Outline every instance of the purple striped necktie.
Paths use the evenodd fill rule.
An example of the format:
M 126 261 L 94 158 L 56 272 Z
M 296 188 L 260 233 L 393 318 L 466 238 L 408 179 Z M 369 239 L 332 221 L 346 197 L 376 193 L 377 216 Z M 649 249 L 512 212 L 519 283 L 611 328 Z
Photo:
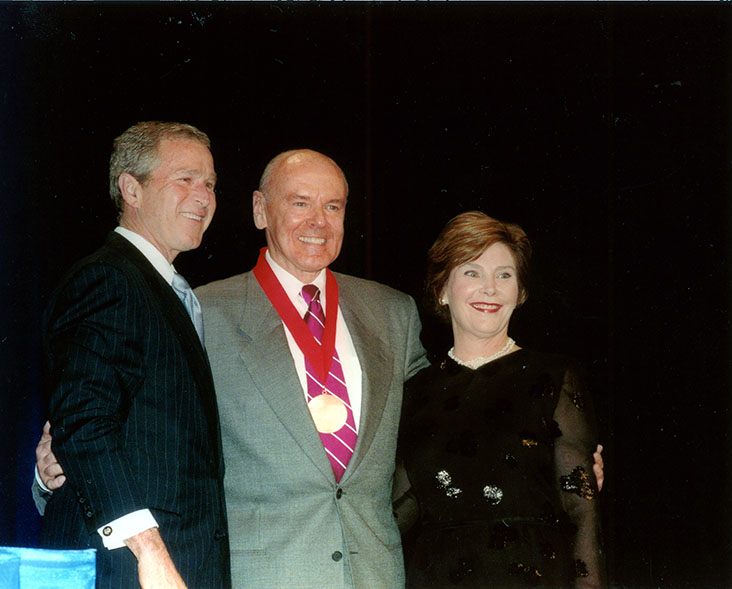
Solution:
M 309 362 L 305 359 L 307 382 L 307 400 L 314 420 L 332 467 L 337 482 L 339 482 L 348 464 L 356 444 L 357 436 L 354 417 L 350 402 L 341 364 L 335 349 L 333 359 L 326 383 L 321 382 Z M 324 332 L 325 316 L 319 299 L 320 291 L 315 285 L 309 284 L 303 287 L 301 293 L 308 306 L 304 319 L 314 337 L 321 344 Z

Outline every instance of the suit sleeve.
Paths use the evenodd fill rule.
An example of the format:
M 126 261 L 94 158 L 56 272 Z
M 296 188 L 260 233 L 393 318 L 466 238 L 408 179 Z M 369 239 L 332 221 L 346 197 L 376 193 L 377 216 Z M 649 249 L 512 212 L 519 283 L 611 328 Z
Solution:
M 45 512 L 45 509 L 49 499 L 52 495 L 51 491 L 44 489 L 39 481 L 37 467 L 36 469 L 31 487 L 31 494 L 35 505 L 39 515 L 43 516 Z
M 121 271 L 111 266 L 93 265 L 84 267 L 62 286 L 47 314 L 44 340 L 49 380 L 51 385 L 50 408 L 54 452 L 81 504 L 89 533 L 94 533 L 97 528 L 126 514 L 145 508 L 139 491 L 140 487 L 125 456 L 122 426 L 144 377 L 144 351 L 141 343 L 144 333 L 144 304 L 141 294 Z
M 422 327 L 416 305 L 413 299 L 409 296 L 409 303 L 406 350 L 405 382 L 422 369 L 429 365 L 424 347 L 422 345 L 420 337 Z

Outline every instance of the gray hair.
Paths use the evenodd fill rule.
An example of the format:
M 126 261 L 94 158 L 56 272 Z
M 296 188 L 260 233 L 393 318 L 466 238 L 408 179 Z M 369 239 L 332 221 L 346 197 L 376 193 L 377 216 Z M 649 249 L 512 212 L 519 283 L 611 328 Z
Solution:
M 124 201 L 118 186 L 119 178 L 122 173 L 129 173 L 143 184 L 159 163 L 158 152 L 158 146 L 163 139 L 190 139 L 199 142 L 210 150 L 210 139 L 205 133 L 191 125 L 174 122 L 147 121 L 138 123 L 129 128 L 114 140 L 112 153 L 110 158 L 109 177 L 110 195 L 120 219 L 124 208 Z

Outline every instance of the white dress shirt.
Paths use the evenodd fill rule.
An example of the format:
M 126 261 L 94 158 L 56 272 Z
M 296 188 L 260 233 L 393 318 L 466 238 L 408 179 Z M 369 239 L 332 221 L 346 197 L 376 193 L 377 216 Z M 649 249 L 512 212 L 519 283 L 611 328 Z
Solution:
M 336 328 L 336 350 L 342 366 L 350 403 L 354 414 L 356 428 L 358 432 L 362 399 L 362 373 L 360 363 L 339 304 Z M 284 290 L 298 312 L 303 318 L 309 307 L 301 295 L 302 287 L 306 284 L 313 284 L 319 288 L 321 304 L 325 312 L 326 306 L 326 270 L 322 270 L 315 280 L 305 284 L 275 262 L 267 250 L 265 254 L 266 259 Z M 305 397 L 307 390 L 307 382 L 304 353 L 300 349 L 283 321 L 288 344 Z

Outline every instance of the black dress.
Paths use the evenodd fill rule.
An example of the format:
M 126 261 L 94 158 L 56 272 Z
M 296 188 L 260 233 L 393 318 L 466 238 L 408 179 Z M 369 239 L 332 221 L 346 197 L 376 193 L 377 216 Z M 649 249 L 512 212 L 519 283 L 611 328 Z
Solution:
M 572 362 L 561 356 L 519 350 L 474 370 L 461 366 L 449 358 L 418 373 L 407 383 L 400 435 L 399 452 L 420 507 L 420 522 L 404 537 L 408 587 L 591 587 L 604 585 L 604 567 L 600 549 L 598 501 L 592 454 L 597 443 L 591 405 Z

